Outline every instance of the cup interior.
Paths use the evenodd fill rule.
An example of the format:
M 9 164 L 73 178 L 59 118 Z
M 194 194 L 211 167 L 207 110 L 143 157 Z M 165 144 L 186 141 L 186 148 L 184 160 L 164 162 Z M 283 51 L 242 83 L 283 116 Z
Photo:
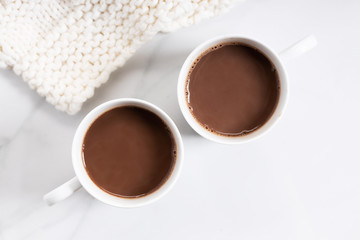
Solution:
M 219 143 L 230 144 L 236 144 L 248 142 L 261 136 L 270 130 L 280 118 L 287 104 L 288 90 L 288 83 L 286 71 L 277 53 L 267 46 L 255 40 L 239 36 L 221 36 L 207 41 L 201 44 L 192 51 L 185 61 L 180 71 L 177 88 L 178 102 L 182 113 L 189 125 L 200 135 L 208 139 Z M 188 74 L 193 63 L 205 52 L 209 49 L 219 44 L 223 44 L 225 43 L 239 43 L 250 46 L 257 49 L 267 57 L 274 65 L 279 75 L 280 86 L 279 101 L 272 115 L 267 121 L 266 123 L 256 130 L 248 134 L 241 136 L 225 136 L 210 132 L 203 127 L 194 117 L 188 108 L 187 101 L 185 94 Z
M 72 160 L 74 169 L 77 177 L 84 188 L 95 198 L 107 204 L 119 207 L 136 207 L 148 204 L 158 199 L 167 193 L 174 184 L 179 175 L 182 163 L 183 155 L 183 145 L 180 133 L 175 124 L 166 113 L 159 108 L 152 104 L 142 100 L 129 98 L 124 98 L 122 99 L 118 99 L 107 102 L 100 105 L 87 114 L 78 127 L 73 140 L 72 151 Z M 133 106 L 142 108 L 152 112 L 162 119 L 169 128 L 173 135 L 177 150 L 176 157 L 172 171 L 165 182 L 158 188 L 155 191 L 143 196 L 135 198 L 126 198 L 113 195 L 104 191 L 95 184 L 88 175 L 83 163 L 82 154 L 82 149 L 83 139 L 89 127 L 92 123 L 98 117 L 105 112 L 114 108 L 123 106 Z

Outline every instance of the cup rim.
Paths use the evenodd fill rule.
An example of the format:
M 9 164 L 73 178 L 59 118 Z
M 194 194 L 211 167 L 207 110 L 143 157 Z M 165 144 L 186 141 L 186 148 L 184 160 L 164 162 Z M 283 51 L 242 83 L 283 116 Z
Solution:
M 179 131 L 172 119 L 162 110 L 153 104 L 143 100 L 132 98 L 122 98 L 109 101 L 99 105 L 92 110 L 83 118 L 76 131 L 73 139 L 72 148 L 72 162 L 75 173 L 80 183 L 90 195 L 102 202 L 113 206 L 127 208 L 138 207 L 149 204 L 161 198 L 173 187 L 179 176 L 182 167 L 184 151 L 182 139 Z M 92 181 L 87 172 L 83 163 L 82 154 L 82 147 L 83 139 L 88 129 L 95 119 L 105 112 L 114 108 L 123 106 L 134 106 L 143 108 L 152 112 L 162 119 L 169 128 L 173 135 L 177 150 L 176 159 L 172 171 L 165 182 L 153 192 L 144 196 L 136 198 L 125 198 L 113 195 L 103 190 Z
M 289 92 L 289 86 L 287 73 L 283 63 L 278 54 L 271 48 L 258 40 L 240 35 L 222 35 L 210 39 L 200 44 L 190 53 L 183 64 L 179 74 L 177 88 L 178 103 L 180 107 L 182 114 L 188 123 L 198 134 L 207 139 L 218 143 L 227 144 L 238 144 L 250 142 L 262 136 L 271 130 L 276 124 L 282 116 L 287 104 Z M 230 42 L 239 42 L 253 47 L 257 49 L 269 59 L 275 66 L 279 74 L 280 88 L 280 94 L 278 103 L 272 115 L 265 124 L 255 131 L 244 136 L 226 136 L 212 133 L 204 128 L 189 111 L 186 101 L 185 92 L 187 77 L 191 66 L 195 60 L 201 56 L 206 51 L 217 44 L 224 43 L 228 43 Z

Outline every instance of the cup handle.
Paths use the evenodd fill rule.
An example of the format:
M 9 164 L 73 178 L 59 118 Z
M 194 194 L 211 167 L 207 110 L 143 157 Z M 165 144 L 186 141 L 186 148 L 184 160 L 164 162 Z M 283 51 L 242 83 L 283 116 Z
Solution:
M 318 42 L 317 41 L 316 37 L 314 35 L 310 35 L 292 45 L 279 53 L 281 59 L 285 62 L 289 61 L 290 60 L 307 52 L 316 46 Z
M 43 200 L 50 206 L 65 199 L 71 195 L 81 187 L 81 185 L 77 177 L 75 177 L 61 185 L 43 196 Z

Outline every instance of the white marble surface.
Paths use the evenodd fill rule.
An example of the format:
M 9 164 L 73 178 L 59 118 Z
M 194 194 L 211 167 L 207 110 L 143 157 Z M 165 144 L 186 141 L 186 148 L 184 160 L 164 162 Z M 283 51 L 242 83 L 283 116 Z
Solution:
M 359 150 L 360 122 L 360 66 L 360 1 L 310 0 L 289 1 L 285 0 L 250 0 L 234 8 L 227 14 L 170 34 L 160 34 L 140 49 L 126 65 L 112 74 L 109 83 L 97 90 L 93 98 L 86 103 L 79 114 L 70 116 L 56 110 L 31 90 L 21 79 L 9 70 L 0 71 L 0 240 L 35 239 L 206 239 L 265 239 L 269 240 L 316 239 L 360 239 L 360 154 Z M 287 68 L 291 83 L 291 93 L 287 111 L 280 122 L 269 134 L 254 142 L 237 146 L 226 146 L 207 141 L 192 131 L 181 115 L 176 98 L 176 85 L 178 73 L 183 62 L 192 49 L 204 40 L 222 34 L 241 34 L 259 39 L 279 51 L 310 33 L 315 33 L 319 42 L 318 47 L 311 52 L 288 63 Z M 122 97 L 135 97 L 147 100 L 161 107 L 174 119 L 183 136 L 186 156 L 182 173 L 174 189 L 158 202 L 145 207 L 134 209 L 119 209 L 102 204 L 81 190 L 66 200 L 52 207 L 48 207 L 41 201 L 42 195 L 75 175 L 69 158 L 73 134 L 82 117 L 94 107 L 108 100 Z

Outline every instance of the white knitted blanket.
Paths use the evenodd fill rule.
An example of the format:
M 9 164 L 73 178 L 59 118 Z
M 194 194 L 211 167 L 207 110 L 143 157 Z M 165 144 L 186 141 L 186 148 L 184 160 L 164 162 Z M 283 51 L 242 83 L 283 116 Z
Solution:
M 93 0 L 19 0 L 7 1 L 0 0 L 0 67 L 4 68 L 9 67 L 17 74 L 22 76 L 26 82 L 50 103 L 60 110 L 73 115 L 80 110 L 83 103 L 94 94 L 94 89 L 106 82 L 111 72 L 122 66 L 129 57 L 146 41 L 150 39 L 159 31 L 172 31 L 180 27 L 193 24 L 204 18 L 216 15 L 229 8 L 237 0 L 108 0 L 101 1 Z

